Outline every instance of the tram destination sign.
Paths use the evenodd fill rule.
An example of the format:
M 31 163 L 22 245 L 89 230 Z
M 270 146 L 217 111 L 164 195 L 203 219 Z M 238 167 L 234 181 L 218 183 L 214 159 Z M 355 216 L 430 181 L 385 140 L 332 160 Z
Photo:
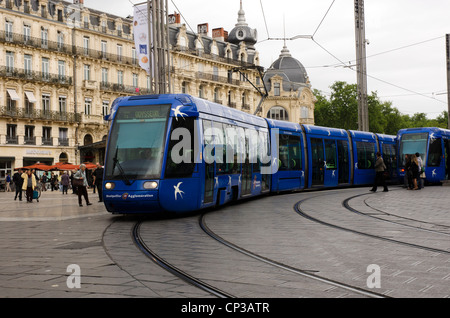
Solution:
M 154 119 L 167 118 L 169 110 L 169 105 L 155 105 L 157 106 L 151 105 L 153 106 L 140 106 L 124 107 L 120 107 L 117 115 L 117 119 L 121 120 L 140 119 Z

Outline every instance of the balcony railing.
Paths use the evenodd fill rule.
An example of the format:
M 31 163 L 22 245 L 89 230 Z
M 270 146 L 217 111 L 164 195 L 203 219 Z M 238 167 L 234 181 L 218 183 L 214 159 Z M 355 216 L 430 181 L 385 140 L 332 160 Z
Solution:
M 72 54 L 72 46 L 61 42 L 48 41 L 50 40 L 40 38 L 32 37 L 28 35 L 10 32 L 0 31 L 0 42 L 4 43 L 8 43 L 22 45 L 35 48 L 41 48 L 46 50 L 68 54 Z
M 0 77 L 6 77 L 10 79 L 18 79 L 30 81 L 35 82 L 43 82 L 51 84 L 56 84 L 66 86 L 71 86 L 73 82 L 71 76 L 68 76 L 43 72 L 26 70 L 26 69 L 15 68 L 4 66 L 0 66 Z
M 42 141 L 42 145 L 47 146 L 53 146 L 53 138 L 44 138 L 43 136 Z
M 69 138 L 58 138 L 58 142 L 59 146 L 69 146 Z
M 36 145 L 36 138 L 35 136 L 31 137 L 25 136 L 24 139 L 24 144 L 27 145 Z
M 6 136 L 6 143 L 9 144 L 18 144 L 18 136 Z
M 15 118 L 19 119 L 24 118 L 24 119 L 41 120 L 53 121 L 57 122 L 76 123 L 81 121 L 81 115 L 76 113 L 65 112 L 46 110 L 30 110 L 23 108 L 9 108 L 5 106 L 0 106 L 0 117 Z

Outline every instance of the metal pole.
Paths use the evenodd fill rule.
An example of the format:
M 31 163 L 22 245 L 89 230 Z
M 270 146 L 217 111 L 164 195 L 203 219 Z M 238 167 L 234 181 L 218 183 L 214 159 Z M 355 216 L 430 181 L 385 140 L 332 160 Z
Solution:
M 446 52 L 447 72 L 447 89 L 448 107 L 448 129 L 450 129 L 450 34 L 446 34 Z
M 148 26 L 148 49 L 150 64 L 149 79 L 150 83 L 149 92 L 151 94 L 153 94 L 154 90 L 153 89 L 153 72 L 154 66 L 152 56 L 152 33 L 151 4 L 151 0 L 147 0 L 147 6 Z
M 369 131 L 369 122 L 367 98 L 367 82 L 366 57 L 364 15 L 364 0 L 354 0 L 355 18 L 355 34 L 356 48 L 357 70 L 357 86 L 358 108 L 358 129 L 362 131 Z

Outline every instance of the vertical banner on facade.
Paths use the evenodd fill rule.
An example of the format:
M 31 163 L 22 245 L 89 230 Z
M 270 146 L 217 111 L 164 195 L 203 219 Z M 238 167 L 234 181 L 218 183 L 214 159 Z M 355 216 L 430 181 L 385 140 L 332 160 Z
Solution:
M 135 45 L 139 60 L 139 64 L 150 76 L 151 50 L 151 40 L 148 39 L 152 39 L 151 34 L 149 34 L 149 15 L 151 18 L 151 14 L 148 13 L 147 4 L 142 4 L 134 7 L 134 22 L 133 20 Z

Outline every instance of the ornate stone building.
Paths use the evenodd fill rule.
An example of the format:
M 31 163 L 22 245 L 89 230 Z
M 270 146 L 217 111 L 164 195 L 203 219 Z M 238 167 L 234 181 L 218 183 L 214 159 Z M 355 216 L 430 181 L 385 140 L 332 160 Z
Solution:
M 262 113 L 265 117 L 274 119 L 283 120 L 305 124 L 314 124 L 314 106 L 316 99 L 311 89 L 309 78 L 303 65 L 296 59 L 294 59 L 285 45 L 279 57 L 264 74 L 264 82 L 270 94 L 266 99 L 263 105 Z
M 82 162 L 103 162 L 109 123 L 102 118 L 109 112 L 110 105 L 118 96 L 144 94 L 150 91 L 150 80 L 145 71 L 139 67 L 133 36 L 133 19 L 113 15 L 86 7 L 83 0 L 64 1 L 54 0 L 0 0 L 0 181 L 15 168 L 39 162 L 49 164 L 63 161 L 78 164 Z M 251 113 L 255 112 L 261 97 L 249 81 L 258 86 L 263 86 L 258 70 L 259 54 L 255 47 L 258 32 L 247 25 L 241 1 L 237 24 L 229 33 L 222 28 L 213 29 L 209 36 L 208 25 L 200 25 L 196 33 L 187 29 L 177 14 L 172 16 L 169 27 L 170 65 L 170 92 L 175 93 L 187 93 Z M 303 67 L 284 50 L 279 58 L 267 72 L 264 80 L 271 91 L 259 115 L 299 122 L 312 123 L 314 97 L 310 91 L 310 85 Z

